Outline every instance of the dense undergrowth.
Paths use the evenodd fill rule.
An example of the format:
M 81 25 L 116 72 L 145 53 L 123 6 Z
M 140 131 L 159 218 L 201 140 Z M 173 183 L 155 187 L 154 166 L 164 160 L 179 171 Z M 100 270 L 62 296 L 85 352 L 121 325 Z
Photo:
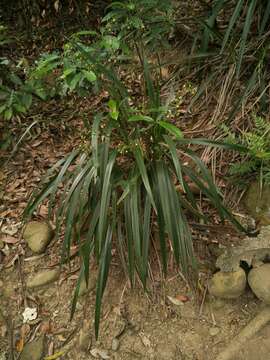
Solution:
M 81 279 L 89 280 L 89 261 L 96 261 L 99 267 L 96 296 L 96 336 L 98 336 L 101 301 L 109 273 L 112 247 L 116 247 L 124 269 L 132 285 L 137 277 L 146 289 L 152 233 L 158 232 L 162 268 L 166 275 L 168 251 L 172 247 L 176 264 L 196 288 L 196 262 L 187 217 L 192 216 L 201 221 L 208 221 L 191 187 L 195 185 L 216 209 L 222 221 L 227 219 L 244 231 L 224 205 L 222 194 L 217 188 L 209 171 L 191 145 L 233 150 L 244 154 L 239 165 L 234 165 L 231 171 L 253 174 L 269 179 L 269 127 L 263 117 L 268 105 L 268 67 L 267 58 L 270 6 L 264 1 L 216 1 L 209 7 L 198 1 L 200 17 L 178 18 L 180 2 L 142 0 L 113 2 L 108 6 L 98 28 L 80 30 L 67 39 L 61 49 L 49 51 L 30 63 L 24 59 L 15 64 L 7 55 L 0 58 L 0 113 L 7 122 L 28 112 L 33 104 L 67 96 L 87 97 L 106 92 L 107 98 L 91 117 L 84 119 L 85 142 L 52 167 L 30 199 L 25 212 L 26 218 L 33 215 L 43 201 L 49 198 L 49 216 L 56 215 L 56 232 L 60 235 L 64 228 L 63 245 L 63 260 L 68 258 L 72 242 L 80 245 L 81 272 L 73 300 L 72 313 L 75 309 Z M 177 115 L 172 105 L 175 100 L 175 91 L 181 77 L 191 79 L 196 85 L 197 90 L 190 103 L 189 110 L 209 101 L 215 114 L 209 120 L 214 130 L 211 135 L 229 139 L 226 143 L 203 138 L 187 138 L 174 120 Z M 183 57 L 179 63 L 175 60 L 168 65 L 161 54 L 172 51 L 177 45 L 178 24 L 182 20 L 182 38 L 189 56 Z M 126 80 L 129 70 L 139 75 L 139 97 Z M 6 51 L 10 40 L 6 27 L 1 27 L 0 44 Z M 262 116 L 255 115 L 255 126 L 246 126 L 244 121 L 252 111 Z M 165 80 L 162 71 L 165 66 L 169 66 L 169 74 Z

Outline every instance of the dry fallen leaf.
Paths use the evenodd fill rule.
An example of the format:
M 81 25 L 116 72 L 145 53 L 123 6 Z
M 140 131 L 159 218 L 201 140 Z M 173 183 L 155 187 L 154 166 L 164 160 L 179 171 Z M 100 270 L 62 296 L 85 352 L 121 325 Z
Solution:
M 15 348 L 16 346 L 16 351 L 20 353 L 21 352 L 22 352 L 24 345 L 24 340 L 25 339 L 21 338 L 17 341 L 16 340 Z
M 107 351 L 106 350 L 102 350 L 97 348 L 93 348 L 90 352 L 93 357 L 99 359 L 100 359 L 100 358 L 104 360 L 110 359 L 110 357 Z
M 168 300 L 173 304 L 177 306 L 180 306 L 184 304 L 183 302 L 175 297 L 167 296 Z
M 176 295 L 175 298 L 180 301 L 184 303 L 191 300 L 189 298 L 187 295 L 178 294 L 180 295 Z
M 1 235 L 1 240 L 5 243 L 10 244 L 14 244 L 18 242 L 19 240 L 19 239 L 10 235 L 3 235 L 2 237 Z

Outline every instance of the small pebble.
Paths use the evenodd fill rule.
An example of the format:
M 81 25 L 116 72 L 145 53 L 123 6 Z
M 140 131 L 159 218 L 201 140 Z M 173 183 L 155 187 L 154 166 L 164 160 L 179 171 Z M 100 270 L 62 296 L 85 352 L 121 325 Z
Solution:
M 220 330 L 218 327 L 211 327 L 209 330 L 209 331 L 210 336 L 214 336 L 213 337 L 219 334 Z
M 113 338 L 111 347 L 112 349 L 112 351 L 117 351 L 119 349 L 120 343 L 118 339 L 117 338 Z

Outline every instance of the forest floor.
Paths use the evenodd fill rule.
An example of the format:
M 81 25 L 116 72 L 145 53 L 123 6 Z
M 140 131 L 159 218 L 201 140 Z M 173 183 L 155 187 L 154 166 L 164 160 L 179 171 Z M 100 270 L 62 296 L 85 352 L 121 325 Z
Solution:
M 72 149 L 80 140 L 78 129 L 80 121 L 74 110 L 71 117 L 65 114 L 75 105 L 70 102 L 69 106 L 58 105 L 58 112 L 64 120 L 55 127 L 48 126 L 24 142 L 10 162 L 1 171 L 1 185 L 5 184 L 5 189 L 3 194 L 4 204 L 1 208 L 1 219 L 2 231 L 5 235 L 3 246 L 0 252 L 0 309 L 4 317 L 0 318 L 0 360 L 11 358 L 11 342 L 14 352 L 14 359 L 18 358 L 19 353 L 27 343 L 41 336 L 46 338 L 45 359 L 90 359 L 94 358 L 107 359 L 172 359 L 215 360 L 217 355 L 254 316 L 262 306 L 249 289 L 238 300 L 224 301 L 211 299 L 205 290 L 199 301 L 194 296 L 180 274 L 170 265 L 170 271 L 167 279 L 163 279 L 158 262 L 152 269 L 149 291 L 145 294 L 139 285 L 131 289 L 121 269 L 119 259 L 114 254 L 108 285 L 104 295 L 99 340 L 95 342 L 94 327 L 95 290 L 93 285 L 96 277 L 96 269 L 92 268 L 89 290 L 79 298 L 74 318 L 70 322 L 70 307 L 79 270 L 79 258 L 75 256 L 69 264 L 62 267 L 60 280 L 40 290 L 30 290 L 25 288 L 25 281 L 38 270 L 55 268 L 59 265 L 61 241 L 53 241 L 45 253 L 40 256 L 33 256 L 22 239 L 22 214 L 30 193 L 37 185 L 41 177 L 49 167 Z M 242 237 L 231 228 L 220 225 L 197 228 L 193 231 L 196 252 L 200 265 L 200 273 L 202 289 L 207 289 L 207 280 L 213 271 L 215 259 L 209 252 L 209 244 L 219 244 L 238 243 Z M 269 359 L 270 347 L 269 343 L 270 325 L 254 337 L 237 356 L 235 360 Z M 26 307 L 37 308 L 37 318 L 24 325 L 22 315 Z M 44 203 L 35 219 L 46 220 L 48 210 Z M 54 110 L 53 116 L 57 116 Z

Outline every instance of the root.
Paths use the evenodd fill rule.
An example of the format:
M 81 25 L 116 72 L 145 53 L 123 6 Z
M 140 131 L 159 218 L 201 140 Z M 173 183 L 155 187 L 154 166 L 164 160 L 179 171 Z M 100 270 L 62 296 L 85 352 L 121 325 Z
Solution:
M 218 356 L 215 360 L 228 360 L 232 359 L 232 357 L 237 355 L 246 341 L 252 337 L 267 324 L 270 320 L 270 306 L 267 306 L 260 311 L 248 324 L 231 342 Z

